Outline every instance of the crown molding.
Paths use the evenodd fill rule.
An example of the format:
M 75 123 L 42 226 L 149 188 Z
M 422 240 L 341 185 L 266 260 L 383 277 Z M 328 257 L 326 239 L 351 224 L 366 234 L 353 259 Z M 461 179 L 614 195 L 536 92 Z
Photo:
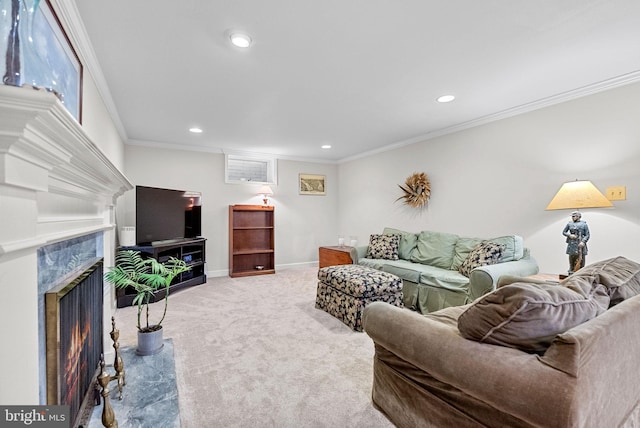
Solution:
M 132 139 L 127 141 L 127 145 L 158 149 L 158 148 L 171 150 L 188 151 L 219 154 L 232 154 L 246 156 L 271 157 L 278 160 L 282 160 L 323 164 L 337 164 L 339 161 L 331 160 L 322 160 L 271 153 L 257 152 L 251 152 L 239 150 L 186 144 L 170 143 L 147 140 Z
M 109 114 L 112 119 L 122 141 L 126 142 L 128 138 L 127 134 L 114 102 L 107 82 L 89 37 L 74 0 L 50 0 L 53 7 L 61 22 L 79 57 L 85 71 L 89 72 L 94 81 L 99 94 Z
M 541 109 L 587 96 L 635 83 L 640 82 L 640 70 L 639 70 L 569 91 L 541 99 L 505 110 L 491 114 L 469 121 L 433 131 L 428 133 L 356 155 L 344 158 L 338 161 L 338 163 L 344 163 L 418 143 L 427 141 L 442 136 L 458 132 L 504 119 Z

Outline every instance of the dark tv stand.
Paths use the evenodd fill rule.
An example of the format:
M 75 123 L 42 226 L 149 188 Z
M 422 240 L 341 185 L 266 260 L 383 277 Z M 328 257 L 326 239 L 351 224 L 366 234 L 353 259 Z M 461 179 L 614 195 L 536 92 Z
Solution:
M 191 270 L 183 273 L 176 277 L 169 289 L 169 294 L 187 287 L 206 283 L 206 279 L 205 264 L 206 260 L 205 255 L 205 238 L 186 238 L 188 239 L 166 241 L 154 243 L 147 245 L 119 247 L 119 250 L 131 250 L 140 251 L 144 257 L 152 257 L 161 262 L 166 262 L 171 256 L 183 260 L 191 267 Z M 116 296 L 117 309 L 131 305 L 135 295 L 134 290 L 124 289 L 117 289 Z M 166 290 L 162 289 L 155 292 L 153 302 L 162 300 L 166 294 Z

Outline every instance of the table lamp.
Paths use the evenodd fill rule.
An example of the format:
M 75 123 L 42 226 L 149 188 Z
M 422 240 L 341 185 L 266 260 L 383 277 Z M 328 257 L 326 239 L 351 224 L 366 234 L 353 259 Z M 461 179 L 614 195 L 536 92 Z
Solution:
M 568 209 L 577 210 L 581 208 L 589 208 L 612 207 L 613 205 L 595 186 L 591 181 L 585 180 L 575 180 L 575 181 L 564 183 L 547 206 L 546 210 L 555 210 Z
M 270 186 L 266 185 L 262 185 L 257 193 L 263 196 L 263 203 L 266 207 L 267 206 L 269 201 L 269 196 L 273 195 L 274 194 Z

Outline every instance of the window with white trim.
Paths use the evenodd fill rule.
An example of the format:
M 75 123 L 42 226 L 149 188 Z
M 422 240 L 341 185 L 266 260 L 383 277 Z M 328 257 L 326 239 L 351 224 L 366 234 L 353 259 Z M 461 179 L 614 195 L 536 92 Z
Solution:
M 266 155 L 240 154 L 225 154 L 225 183 L 245 183 L 249 182 L 254 183 L 277 184 L 277 165 L 275 157 Z

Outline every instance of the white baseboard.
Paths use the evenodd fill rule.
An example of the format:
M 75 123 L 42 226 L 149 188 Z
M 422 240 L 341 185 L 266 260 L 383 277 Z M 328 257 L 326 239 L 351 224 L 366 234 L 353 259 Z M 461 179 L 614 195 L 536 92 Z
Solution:
M 297 263 L 284 264 L 276 265 L 276 272 L 279 270 L 297 269 L 313 267 L 318 267 L 318 260 L 314 261 Z M 217 270 L 207 271 L 207 277 L 223 277 L 229 275 L 229 269 L 221 269 Z

